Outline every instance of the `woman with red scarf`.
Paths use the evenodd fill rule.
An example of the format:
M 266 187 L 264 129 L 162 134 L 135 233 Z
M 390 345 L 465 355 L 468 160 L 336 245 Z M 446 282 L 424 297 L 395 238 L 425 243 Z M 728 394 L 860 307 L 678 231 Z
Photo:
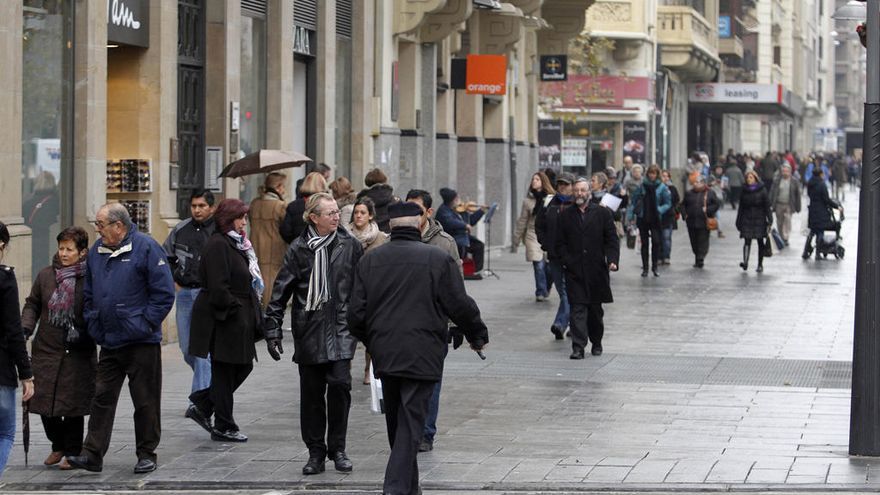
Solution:
M 89 414 L 91 401 L 95 392 L 96 345 L 87 332 L 83 312 L 83 288 L 86 265 L 85 257 L 88 249 L 88 236 L 84 229 L 70 226 L 57 236 L 58 249 L 52 264 L 39 272 L 22 311 L 22 326 L 27 336 L 35 335 L 32 347 L 32 367 L 35 379 L 36 392 L 30 403 L 30 411 L 40 415 L 46 434 L 52 445 L 52 450 L 43 463 L 48 466 L 57 465 L 63 470 L 73 469 L 64 457 L 79 455 L 83 444 L 84 416 Z

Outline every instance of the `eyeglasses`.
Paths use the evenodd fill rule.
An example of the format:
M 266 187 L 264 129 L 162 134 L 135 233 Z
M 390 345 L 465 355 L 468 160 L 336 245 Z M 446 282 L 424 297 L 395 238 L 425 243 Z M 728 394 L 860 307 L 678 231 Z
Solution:
M 106 224 L 104 224 L 100 221 L 98 221 L 93 222 L 93 223 L 96 228 L 96 229 L 101 230 L 114 224 L 114 223 L 118 223 L 120 221 L 113 221 Z
M 333 210 L 325 213 L 322 213 L 320 214 L 328 217 L 336 217 L 341 215 L 341 211 L 339 210 Z

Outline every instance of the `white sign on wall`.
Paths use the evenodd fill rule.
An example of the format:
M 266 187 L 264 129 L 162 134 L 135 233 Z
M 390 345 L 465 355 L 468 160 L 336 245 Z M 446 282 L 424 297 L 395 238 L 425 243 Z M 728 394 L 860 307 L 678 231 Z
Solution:
M 783 90 L 782 85 L 778 84 L 732 83 L 697 83 L 688 85 L 689 102 L 718 103 L 783 103 Z

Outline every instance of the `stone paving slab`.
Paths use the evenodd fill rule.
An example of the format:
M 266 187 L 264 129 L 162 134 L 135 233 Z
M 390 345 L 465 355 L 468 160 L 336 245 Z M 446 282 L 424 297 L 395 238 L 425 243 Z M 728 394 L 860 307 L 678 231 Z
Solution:
M 419 455 L 422 484 L 431 493 L 495 492 L 716 491 L 880 491 L 880 459 L 850 458 L 847 454 L 855 263 L 855 206 L 849 203 L 843 233 L 850 257 L 841 261 L 802 261 L 796 246 L 767 259 L 763 275 L 737 268 L 742 246 L 731 230 L 726 239 L 713 238 L 706 270 L 693 270 L 685 231 L 675 232 L 672 267 L 664 267 L 659 278 L 640 278 L 637 252 L 623 251 L 620 272 L 612 276 L 616 303 L 606 306 L 605 356 L 569 361 L 569 341 L 555 341 L 549 331 L 557 300 L 535 303 L 531 268 L 520 254 L 493 254 L 492 266 L 502 278 L 466 283 L 469 291 L 479 303 L 492 335 L 485 362 L 466 350 L 451 351 L 447 360 L 435 451 Z M 58 489 L 94 492 L 104 490 L 179 490 L 195 487 L 208 492 L 263 490 L 374 493 L 380 486 L 388 451 L 383 418 L 369 413 L 369 388 L 360 384 L 361 352 L 355 359 L 348 448 L 356 469 L 348 475 L 331 470 L 308 478 L 300 474 L 308 453 L 299 438 L 298 375 L 289 359 L 275 364 L 261 346 L 254 372 L 236 396 L 236 417 L 251 440 L 245 444 L 213 443 L 201 429 L 183 417 L 190 375 L 175 344 L 164 347 L 163 438 L 158 450 L 160 470 L 141 477 L 130 473 L 135 461 L 130 402 L 123 393 L 104 473 L 62 472 L 39 464 L 49 448 L 34 416 L 30 467 L 25 467 L 18 443 L 0 485 L 0 491 Z M 793 247 L 803 240 L 794 235 Z

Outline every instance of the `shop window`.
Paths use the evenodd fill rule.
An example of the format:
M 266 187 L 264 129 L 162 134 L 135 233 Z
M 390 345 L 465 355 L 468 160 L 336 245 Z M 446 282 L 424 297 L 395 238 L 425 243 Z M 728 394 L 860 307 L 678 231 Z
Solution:
M 265 19 L 242 14 L 241 21 L 240 86 L 240 129 L 239 156 L 244 156 L 258 151 L 266 147 L 266 23 Z M 256 198 L 263 179 L 262 175 L 247 176 L 241 183 L 240 198 L 247 203 Z
M 56 248 L 55 237 L 61 228 L 72 222 L 72 174 L 73 75 L 73 2 L 61 0 L 23 0 L 22 65 L 22 184 L 22 215 L 26 224 L 32 229 L 32 275 L 49 264 Z

